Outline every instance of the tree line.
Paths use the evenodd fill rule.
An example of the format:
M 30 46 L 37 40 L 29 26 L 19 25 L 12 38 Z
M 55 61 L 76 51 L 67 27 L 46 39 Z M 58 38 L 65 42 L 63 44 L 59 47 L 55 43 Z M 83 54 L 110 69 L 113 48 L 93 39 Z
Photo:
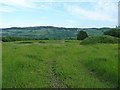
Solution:
M 1 41 L 2 40 L 4 42 L 18 41 L 32 40 L 49 40 L 49 38 L 41 38 L 43 39 L 39 38 L 34 38 L 30 37 L 32 38 L 28 37 L 2 37 Z M 105 30 L 104 35 L 110 35 L 111 36 L 120 38 L 120 29 L 112 29 L 108 31 L 106 31 Z M 77 35 L 77 40 L 83 40 L 88 37 L 88 36 L 87 32 L 86 32 L 82 30 L 80 30 L 80 31 Z M 72 38 L 67 38 L 67 40 L 75 40 L 75 37 L 74 39 Z
M 112 29 L 108 31 L 106 31 L 105 30 L 104 35 L 107 35 L 120 38 L 120 29 Z M 83 40 L 88 37 L 88 34 L 86 32 L 81 30 L 77 35 L 77 40 Z

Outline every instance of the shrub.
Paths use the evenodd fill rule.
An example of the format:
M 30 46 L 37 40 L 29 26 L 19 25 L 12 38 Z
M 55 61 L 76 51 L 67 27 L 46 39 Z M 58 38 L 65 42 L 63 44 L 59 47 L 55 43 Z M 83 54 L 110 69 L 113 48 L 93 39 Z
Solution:
M 47 43 L 44 41 L 39 41 L 39 43 Z
M 25 42 L 20 42 L 17 44 L 29 44 L 34 43 L 29 41 L 23 41 Z
M 89 37 L 82 41 L 81 44 L 89 44 L 102 43 L 118 43 L 118 42 L 120 39 L 115 37 L 104 35 L 102 36 L 95 36 Z
M 26 38 L 20 37 L 2 37 L 2 41 L 5 42 L 18 41 L 26 40 Z
M 5 42 L 10 42 L 11 41 L 10 38 L 4 37 L 2 37 L 2 41 Z
M 49 38 L 44 38 L 44 40 L 49 40 Z
M 77 40 L 83 40 L 87 37 L 88 37 L 87 33 L 86 32 L 81 30 L 78 34 L 77 36 Z
M 116 37 L 119 37 L 120 39 L 120 29 L 111 29 L 113 30 L 106 31 L 105 30 L 104 35 L 108 35 Z

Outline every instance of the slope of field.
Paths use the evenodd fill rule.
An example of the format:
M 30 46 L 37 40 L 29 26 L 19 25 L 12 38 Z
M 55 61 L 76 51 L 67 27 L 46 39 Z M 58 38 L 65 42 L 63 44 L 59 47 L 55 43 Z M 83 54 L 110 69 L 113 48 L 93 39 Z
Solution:
M 84 45 L 80 45 L 80 41 L 74 40 L 61 41 L 57 40 L 51 40 L 39 41 L 35 40 L 37 41 L 29 41 L 9 42 L 3 43 L 3 57 L 2 55 L 3 61 L 3 88 L 48 88 L 52 87 L 52 88 L 56 87 L 71 88 L 107 88 L 118 87 L 117 83 L 118 81 L 118 45 L 116 44 L 102 44 Z
M 85 28 L 87 29 L 81 28 L 64 28 L 60 27 L 62 28 L 58 27 L 46 26 L 42 27 L 42 26 L 40 27 L 33 27 L 17 28 L 18 27 L 14 28 L 16 27 L 12 28 L 8 28 L 2 29 L 2 33 L 1 31 L 0 36 L 2 35 L 3 37 L 5 36 L 9 36 L 14 37 L 12 36 L 17 37 L 31 37 L 43 39 L 45 38 L 54 39 L 63 39 L 76 38 L 76 36 L 80 30 L 83 30 L 87 32 L 89 36 L 100 35 L 102 35 L 104 31 L 112 29 L 110 28 Z
M 0 40 L 0 90 L 2 87 L 2 42 Z

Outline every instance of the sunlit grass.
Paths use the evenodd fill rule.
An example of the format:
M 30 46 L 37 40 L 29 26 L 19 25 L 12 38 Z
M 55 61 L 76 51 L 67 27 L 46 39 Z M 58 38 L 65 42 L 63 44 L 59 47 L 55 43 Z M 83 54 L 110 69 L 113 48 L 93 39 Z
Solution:
M 3 88 L 42 88 L 47 87 L 45 88 L 54 87 L 63 87 L 65 86 L 73 88 L 108 88 L 117 87 L 118 68 L 118 45 L 116 44 L 103 44 L 83 45 L 79 45 L 80 41 L 74 40 L 66 40 L 66 42 L 62 43 L 60 41 L 56 40 L 44 40 L 44 43 L 42 43 L 38 40 L 34 41 L 30 41 L 34 43 L 24 43 L 18 44 L 23 41 L 7 43 L 3 43 Z
M 2 87 L 2 42 L 0 40 L 0 90 Z

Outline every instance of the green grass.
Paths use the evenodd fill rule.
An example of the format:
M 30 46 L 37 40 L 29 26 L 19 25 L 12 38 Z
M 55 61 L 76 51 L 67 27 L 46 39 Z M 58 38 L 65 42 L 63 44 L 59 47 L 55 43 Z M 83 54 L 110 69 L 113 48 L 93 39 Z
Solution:
M 2 43 L 0 41 L 0 90 L 2 87 Z
M 114 37 L 106 35 L 101 35 L 103 36 L 95 36 L 89 37 L 85 39 L 80 43 L 84 45 L 90 44 L 103 43 L 118 43 L 120 40 L 119 38 Z
M 25 41 L 11 42 L 3 43 L 3 52 L 2 56 L 3 62 L 3 88 L 48 88 L 52 87 L 74 88 L 109 88 L 118 87 L 117 82 L 118 78 L 118 45 L 116 44 L 103 44 L 83 45 L 79 45 L 80 41 L 74 40 L 66 40 L 65 43 L 62 43 L 58 40 L 45 40 L 39 41 L 41 40 L 37 40 L 35 41 Z M 18 44 L 21 42 L 33 42 L 31 43 L 24 43 Z

